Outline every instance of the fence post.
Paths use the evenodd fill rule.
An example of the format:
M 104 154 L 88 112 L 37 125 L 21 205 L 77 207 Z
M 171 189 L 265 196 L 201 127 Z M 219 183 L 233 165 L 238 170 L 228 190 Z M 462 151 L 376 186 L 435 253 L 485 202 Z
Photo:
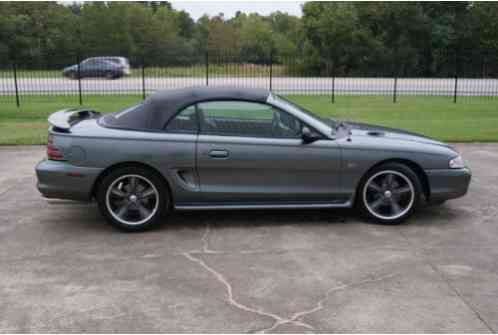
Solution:
M 142 55 L 141 68 L 142 86 L 142 97 L 144 101 L 146 97 L 145 79 L 145 61 L 143 56 Z
M 76 59 L 77 63 L 77 67 L 78 83 L 79 102 L 80 105 L 82 105 L 82 92 L 81 79 L 80 64 L 80 60 L 81 62 L 79 51 L 78 51 Z
M 397 101 L 397 91 L 398 73 L 398 50 L 396 47 L 394 55 L 394 68 L 393 75 L 394 79 L 393 94 L 393 103 L 396 103 Z
M 208 51 L 206 51 L 205 56 L 205 76 L 206 86 L 209 86 L 209 64 Z
M 458 81 L 458 77 L 459 76 L 455 75 L 454 82 L 454 87 L 453 102 L 456 103 L 457 101 L 457 95 Z
M 396 103 L 397 101 L 397 82 L 398 76 L 397 78 L 397 73 L 395 73 L 394 80 L 393 97 L 393 103 Z
M 332 63 L 332 84 L 331 101 L 333 103 L 335 103 L 335 70 L 334 63 Z
M 458 55 L 456 51 L 455 53 L 455 71 L 454 84 L 453 101 L 455 103 L 457 102 L 457 98 L 458 82 Z
M 18 88 L 17 73 L 17 68 L 15 60 L 12 65 L 13 65 L 14 83 L 15 88 L 16 102 L 17 107 L 19 108 L 20 106 L 19 92 Z
M 273 50 L 270 51 L 270 56 L 269 73 L 269 90 L 272 91 L 272 77 L 273 77 L 272 73 L 273 57 Z

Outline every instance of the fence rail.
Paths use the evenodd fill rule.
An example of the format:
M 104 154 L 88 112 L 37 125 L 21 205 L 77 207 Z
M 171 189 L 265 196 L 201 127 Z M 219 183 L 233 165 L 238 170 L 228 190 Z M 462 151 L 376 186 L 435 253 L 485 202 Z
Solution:
M 415 71 L 406 71 L 403 62 L 375 67 L 384 71 L 369 71 L 363 75 L 327 60 L 323 60 L 319 68 L 307 68 L 304 60 L 279 58 L 274 60 L 271 54 L 265 63 L 255 64 L 245 63 L 233 56 L 221 54 L 206 54 L 187 61 L 183 60 L 180 66 L 177 60 L 172 59 L 170 67 L 165 60 L 162 66 L 147 63 L 145 58 L 128 69 L 114 60 L 95 58 L 89 60 L 79 55 L 74 56 L 74 65 L 68 64 L 44 66 L 37 64 L 19 64 L 14 61 L 0 68 L 0 102 L 13 103 L 20 107 L 24 97 L 51 96 L 75 96 L 81 105 L 87 95 L 140 95 L 144 98 L 155 90 L 193 86 L 226 86 L 266 88 L 279 94 L 308 95 L 328 95 L 333 103 L 342 95 L 375 95 L 392 97 L 393 103 L 399 102 L 400 97 L 409 95 L 432 96 L 444 96 L 456 103 L 460 97 L 498 97 L 498 57 L 456 57 L 453 64 L 437 64 L 437 75 L 425 76 Z

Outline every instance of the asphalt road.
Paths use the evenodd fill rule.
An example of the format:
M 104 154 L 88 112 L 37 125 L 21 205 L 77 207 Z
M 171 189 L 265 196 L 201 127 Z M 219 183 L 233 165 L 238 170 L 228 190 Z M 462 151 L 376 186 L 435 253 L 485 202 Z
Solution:
M 159 230 L 138 234 L 119 233 L 104 223 L 94 204 L 82 204 L 43 200 L 35 188 L 34 164 L 44 156 L 44 147 L 0 147 L 0 332 L 250 332 L 265 331 L 294 332 L 498 332 L 498 183 L 498 144 L 471 144 L 457 146 L 475 173 L 468 196 L 438 207 L 426 208 L 406 224 L 398 226 L 383 226 L 365 223 L 351 211 L 269 211 L 247 212 L 199 212 L 173 215 Z
M 394 78 L 335 78 L 334 82 L 329 78 L 305 77 L 307 78 L 275 77 L 272 81 L 272 89 L 276 92 L 283 94 L 330 94 L 333 86 L 336 95 L 392 95 L 394 88 Z M 440 95 L 453 96 L 455 89 L 455 78 L 434 79 L 428 78 L 399 78 L 397 82 L 397 95 Z M 79 82 L 61 77 L 50 78 L 18 78 L 18 90 L 24 94 L 77 94 Z M 142 79 L 129 77 L 114 80 L 100 79 L 82 79 L 81 84 L 82 91 L 86 94 L 142 94 Z M 491 96 L 498 96 L 498 79 L 469 79 L 459 78 L 456 87 L 458 96 L 486 95 Z M 177 88 L 191 86 L 206 85 L 206 79 L 202 77 L 146 77 L 145 82 L 145 89 L 149 93 L 159 89 Z M 270 78 L 212 77 L 208 79 L 210 86 L 224 86 L 257 87 L 270 88 Z M 0 95 L 9 95 L 15 93 L 15 87 L 13 78 L 0 78 Z

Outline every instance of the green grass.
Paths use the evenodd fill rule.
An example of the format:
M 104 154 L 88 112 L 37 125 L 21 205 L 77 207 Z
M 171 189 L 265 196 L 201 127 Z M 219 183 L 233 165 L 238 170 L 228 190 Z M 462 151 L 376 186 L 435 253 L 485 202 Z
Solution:
M 481 97 L 461 99 L 456 105 L 447 97 L 400 97 L 398 103 L 394 104 L 389 97 L 367 96 L 336 96 L 336 102 L 332 104 L 329 96 L 288 96 L 291 100 L 322 116 L 328 116 L 342 119 L 373 123 L 393 127 L 398 127 L 417 132 L 445 141 L 465 142 L 480 141 L 498 141 L 498 99 Z M 79 106 L 77 97 L 73 96 L 45 97 L 22 97 L 20 109 L 16 107 L 12 97 L 0 97 L 0 144 L 46 144 L 47 128 L 48 124 L 46 120 L 49 114 L 60 109 Z M 84 96 L 84 106 L 92 108 L 102 112 L 113 112 L 140 101 L 141 96 Z
M 57 97 L 23 97 L 21 101 L 21 107 L 17 108 L 13 99 L 6 101 L 6 97 L 0 97 L 0 144 L 45 144 L 47 140 L 47 131 L 48 127 L 47 118 L 53 112 L 61 109 L 73 107 L 79 107 L 78 97 L 74 96 L 59 96 Z M 109 97 L 101 96 L 84 96 L 84 106 L 96 109 L 103 112 L 114 112 L 141 101 L 141 96 L 130 96 L 113 96 Z

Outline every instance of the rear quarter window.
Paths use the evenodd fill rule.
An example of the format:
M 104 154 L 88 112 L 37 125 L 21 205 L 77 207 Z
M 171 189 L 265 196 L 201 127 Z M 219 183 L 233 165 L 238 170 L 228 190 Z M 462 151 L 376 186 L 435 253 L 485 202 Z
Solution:
M 106 126 L 123 128 L 134 129 L 142 129 L 146 128 L 144 114 L 143 112 L 145 108 L 143 104 L 137 104 L 139 105 L 132 106 L 121 111 L 116 113 L 106 115 L 103 120 L 103 121 Z

